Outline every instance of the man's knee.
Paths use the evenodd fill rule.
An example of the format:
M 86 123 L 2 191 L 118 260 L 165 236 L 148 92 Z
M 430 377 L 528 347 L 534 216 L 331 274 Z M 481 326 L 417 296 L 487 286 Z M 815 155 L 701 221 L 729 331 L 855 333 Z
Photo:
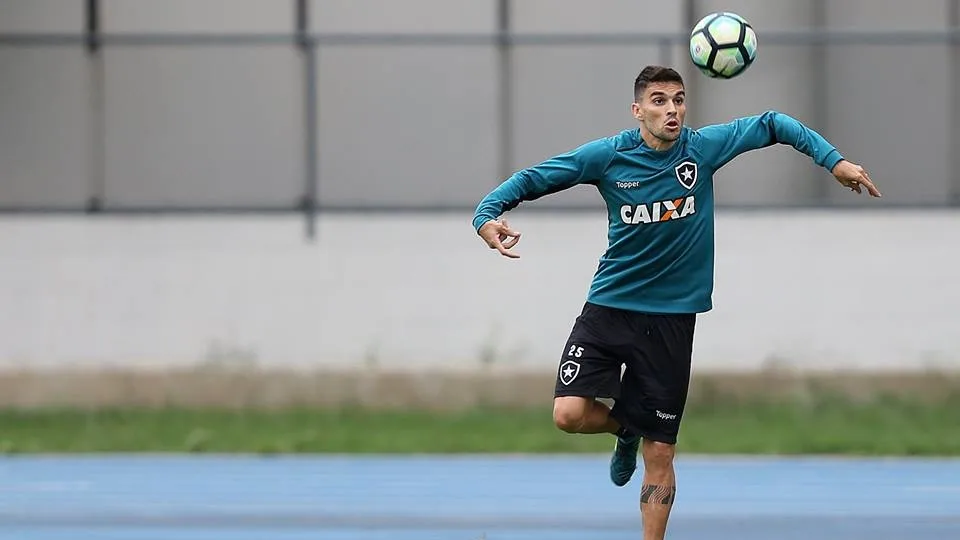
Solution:
M 646 440 L 643 445 L 642 453 L 644 462 L 646 469 L 654 471 L 667 469 L 672 467 L 675 455 L 675 445 L 657 441 Z
M 589 411 L 592 405 L 592 400 L 588 398 L 572 396 L 556 397 L 554 401 L 553 415 L 554 423 L 559 429 L 568 433 L 578 433 L 582 431 L 585 425 Z

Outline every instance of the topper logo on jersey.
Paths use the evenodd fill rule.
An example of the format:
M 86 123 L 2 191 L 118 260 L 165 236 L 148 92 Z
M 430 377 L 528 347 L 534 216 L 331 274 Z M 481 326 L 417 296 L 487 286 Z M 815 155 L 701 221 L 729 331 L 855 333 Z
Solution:
M 697 178 L 698 168 L 696 163 L 688 160 L 681 163 L 675 167 L 675 171 L 676 177 L 680 184 L 687 189 L 691 189 L 696 184 Z
M 620 217 L 625 224 L 637 225 L 681 219 L 696 213 L 695 200 L 693 194 L 685 197 L 675 199 L 635 205 L 623 205 L 620 209 Z

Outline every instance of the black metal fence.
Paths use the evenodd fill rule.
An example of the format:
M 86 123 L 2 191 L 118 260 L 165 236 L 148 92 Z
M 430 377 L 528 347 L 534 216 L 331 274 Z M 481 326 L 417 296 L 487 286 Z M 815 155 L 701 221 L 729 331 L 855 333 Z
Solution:
M 530 159 L 517 155 L 516 94 L 518 70 L 515 64 L 516 51 L 526 47 L 655 47 L 657 61 L 666 64 L 682 63 L 687 33 L 582 33 L 528 34 L 511 32 L 508 0 L 499 0 L 498 31 L 480 34 L 387 34 L 321 33 L 309 31 L 307 0 L 295 0 L 296 18 L 289 33 L 263 34 L 244 33 L 216 34 L 192 33 L 113 34 L 101 32 L 98 0 L 87 0 L 85 32 L 74 34 L 0 34 L 0 50 L 43 48 L 82 48 L 88 60 L 91 84 L 90 171 L 84 204 L 68 205 L 47 204 L 5 200 L 0 189 L 0 212 L 203 212 L 303 212 L 308 237 L 314 237 L 318 211 L 433 211 L 466 209 L 474 196 L 414 204 L 390 204 L 389 195 L 378 201 L 332 197 L 325 200 L 322 185 L 339 179 L 322 177 L 320 131 L 325 111 L 338 108 L 337 96 L 322 96 L 317 84 L 324 76 L 318 59 L 321 51 L 347 47 L 412 48 L 481 48 L 494 51 L 494 106 L 493 130 L 492 167 L 496 177 L 484 180 L 491 183 L 499 180 Z M 104 111 L 109 105 L 104 94 L 104 50 L 112 48 L 226 48 L 233 47 L 267 47 L 288 46 L 297 52 L 302 76 L 290 84 L 299 85 L 302 132 L 295 138 L 302 147 L 302 163 L 296 168 L 303 174 L 300 192 L 286 204 L 180 204 L 158 201 L 135 204 L 113 202 L 105 180 L 107 166 L 104 152 L 105 128 Z M 960 30 L 954 20 L 952 28 L 926 31 L 879 30 L 863 31 L 812 30 L 762 32 L 761 48 L 822 47 L 895 47 L 899 49 L 941 47 L 947 53 L 943 79 L 947 98 L 942 111 L 949 127 L 945 142 L 943 190 L 937 189 L 920 199 L 901 198 L 904 205 L 960 205 L 960 134 L 960 91 Z M 923 99 L 924 88 L 904 84 L 905 105 Z M 909 159 L 909 151 L 922 142 L 916 141 L 904 145 L 903 156 L 891 159 Z M 564 208 L 595 207 L 591 203 L 575 200 Z M 889 182 L 909 183 L 909 178 L 890 178 L 881 173 L 880 177 Z M 742 206 L 741 201 L 733 199 L 727 203 Z

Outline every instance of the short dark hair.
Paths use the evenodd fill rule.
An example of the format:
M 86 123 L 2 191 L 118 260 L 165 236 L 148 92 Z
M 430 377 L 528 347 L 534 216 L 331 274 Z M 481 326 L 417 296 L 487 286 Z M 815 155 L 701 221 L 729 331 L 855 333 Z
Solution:
M 634 87 L 634 99 L 639 103 L 649 83 L 660 82 L 675 82 L 684 85 L 683 77 L 674 69 L 667 67 L 655 65 L 644 67 L 635 80 Z

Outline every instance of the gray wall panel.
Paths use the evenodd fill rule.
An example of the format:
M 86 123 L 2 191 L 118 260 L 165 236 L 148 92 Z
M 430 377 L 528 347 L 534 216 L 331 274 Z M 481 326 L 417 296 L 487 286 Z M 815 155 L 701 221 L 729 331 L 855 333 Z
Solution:
M 794 115 L 836 143 L 849 157 L 868 166 L 885 191 L 884 203 L 939 204 L 960 190 L 950 179 L 957 176 L 958 53 L 945 45 L 776 46 L 764 39 L 774 29 L 804 30 L 824 20 L 833 28 L 872 30 L 945 28 L 954 0 L 793 0 L 696 0 L 694 17 L 719 9 L 737 11 L 755 23 L 761 41 L 759 62 L 738 81 L 711 81 L 691 70 L 685 46 L 670 48 L 670 63 L 682 68 L 692 95 L 687 123 L 696 126 L 775 108 Z M 196 206 L 292 205 L 303 193 L 305 155 L 302 58 L 292 44 L 269 46 L 105 47 L 106 198 L 108 204 Z M 470 205 L 501 180 L 497 51 L 489 47 L 323 46 L 319 54 L 320 121 L 318 147 L 321 203 L 340 205 Z M 80 206 L 100 182 L 96 71 L 80 44 L 53 48 L 0 45 L 0 144 L 0 204 Z M 657 46 L 520 46 L 513 50 L 512 170 L 526 167 L 579 144 L 635 125 L 629 109 L 631 82 L 642 65 L 666 61 Z M 293 0 L 103 0 L 102 23 L 107 32 L 287 32 L 294 28 Z M 310 27 L 323 32 L 475 33 L 496 29 L 498 0 L 313 0 L 310 4 Z M 510 18 L 514 32 L 665 32 L 686 30 L 684 3 L 625 0 L 511 0 Z M 855 201 L 804 156 L 784 147 L 743 155 L 717 175 L 718 201 L 732 204 L 786 204 Z M 0 0 L 0 32 L 82 32 L 83 0 Z M 548 198 L 538 205 L 601 204 L 594 190 L 588 187 Z M 385 139 L 374 159 L 367 145 Z M 819 1 L 826 5 L 824 17 L 814 14 Z
M 950 147 L 950 109 L 951 93 L 948 46 L 905 45 L 857 46 L 832 46 L 829 51 L 826 107 L 829 111 L 829 130 L 840 147 L 853 160 L 863 164 L 883 189 L 885 197 L 881 202 L 906 203 L 943 202 L 949 198 L 950 153 L 956 149 Z M 921 0 L 905 3 L 894 0 L 850 0 L 828 4 L 828 20 L 833 28 L 863 28 L 890 27 L 922 29 L 944 28 L 948 19 L 947 3 L 941 0 Z M 857 201 L 841 189 L 832 189 L 829 200 L 847 202 Z
M 387 32 L 422 33 L 490 32 L 497 27 L 497 0 L 405 0 L 401 2 L 394 0 L 312 0 L 310 5 L 311 29 L 325 32 Z
M 149 205 L 172 204 L 191 206 L 293 205 L 303 193 L 303 115 L 300 66 L 296 53 L 290 48 L 279 46 L 267 48 L 238 47 L 193 49 L 120 48 L 106 50 L 106 198 L 109 205 Z
M 960 39 L 952 46 L 950 54 L 950 62 L 952 77 L 952 85 L 950 91 L 950 102 L 952 117 L 951 124 L 952 128 L 950 142 L 951 146 L 948 151 L 953 158 L 950 165 L 951 179 L 951 201 L 956 204 L 960 204 L 960 154 L 957 150 L 960 145 Z M 960 0 L 949 0 L 951 3 L 949 25 L 960 28 Z
M 288 32 L 294 29 L 293 1 L 288 0 L 101 0 L 103 12 L 102 22 L 104 31 L 111 32 Z
M 864 165 L 871 173 L 872 178 L 882 186 L 885 197 L 884 203 L 905 203 L 942 202 L 948 200 L 949 156 L 956 149 L 950 147 L 949 89 L 947 85 L 948 57 L 946 47 L 863 47 L 857 46 L 831 52 L 829 59 L 830 72 L 837 74 L 828 81 L 829 130 L 833 135 L 834 141 L 849 158 Z M 849 194 L 835 188 L 831 193 L 831 201 L 850 202 Z
M 84 10 L 85 0 L 1 0 L 0 5 L 0 33 L 7 32 L 63 32 L 80 33 L 84 25 Z
M 90 82 L 85 55 L 79 48 L 28 47 L 15 49 L 0 48 L 0 118 L 0 205 L 46 205 L 82 208 L 88 196 L 91 170 L 91 131 Z
M 922 30 L 943 28 L 948 20 L 949 5 L 950 0 L 912 0 L 908 2 L 901 0 L 827 0 L 828 26 L 832 28 L 861 29 L 866 30 L 875 29 Z
M 629 0 L 593 0 L 587 3 L 580 0 L 511 0 L 511 22 L 515 31 L 541 33 L 572 32 L 601 32 L 622 33 L 645 32 L 670 32 L 680 30 L 683 25 L 683 1 L 662 2 Z
M 320 59 L 320 197 L 323 204 L 350 205 L 361 204 L 415 206 L 446 204 L 473 204 L 480 187 L 496 178 L 496 103 L 495 52 L 490 48 L 429 48 L 339 47 L 323 50 Z

